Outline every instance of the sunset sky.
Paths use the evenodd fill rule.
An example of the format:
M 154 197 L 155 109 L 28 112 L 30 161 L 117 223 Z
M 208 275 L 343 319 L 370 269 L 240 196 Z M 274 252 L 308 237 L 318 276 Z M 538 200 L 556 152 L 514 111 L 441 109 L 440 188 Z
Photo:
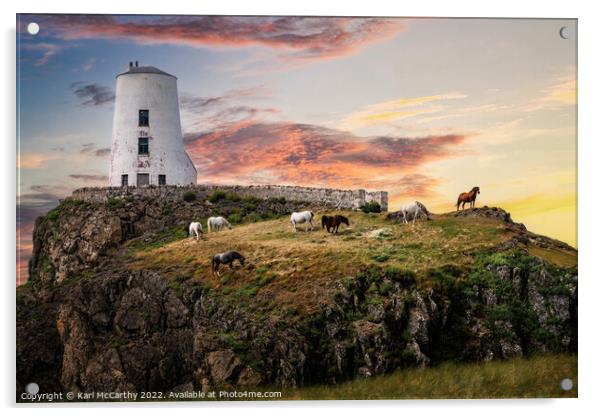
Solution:
M 31 253 L 32 222 L 79 186 L 105 186 L 108 181 L 115 75 L 125 71 L 130 60 L 153 66 L 177 76 L 185 146 L 198 169 L 198 183 L 283 184 L 388 190 L 390 211 L 407 201 L 419 200 L 434 212 L 451 211 L 458 194 L 475 186 L 482 188 L 477 205 L 501 206 L 531 230 L 576 245 L 576 20 L 241 17 L 195 16 L 20 15 L 17 24 L 19 179 L 17 260 L 21 283 L 26 279 L 26 263 Z M 31 37 L 24 29 L 31 20 L 40 24 L 40 34 Z M 562 25 L 571 36 L 567 41 L 558 35 Z

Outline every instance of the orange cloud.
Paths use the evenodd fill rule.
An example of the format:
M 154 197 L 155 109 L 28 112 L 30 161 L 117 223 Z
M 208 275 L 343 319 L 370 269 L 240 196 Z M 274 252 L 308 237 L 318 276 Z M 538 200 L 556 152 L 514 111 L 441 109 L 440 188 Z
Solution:
M 241 182 L 286 183 L 303 185 L 347 187 L 383 188 L 393 191 L 410 195 L 424 194 L 429 187 L 436 183 L 421 175 L 415 175 L 414 169 L 427 162 L 446 157 L 458 152 L 458 147 L 466 138 L 462 135 L 429 136 L 416 138 L 394 137 L 359 137 L 346 132 L 309 124 L 287 123 L 265 123 L 247 120 L 211 132 L 187 135 L 187 149 L 194 160 L 201 162 L 197 164 L 200 180 L 211 182 Z
M 54 157 L 48 154 L 38 153 L 25 153 L 19 155 L 17 159 L 17 169 L 39 169 L 45 166 L 46 162 L 53 159 Z

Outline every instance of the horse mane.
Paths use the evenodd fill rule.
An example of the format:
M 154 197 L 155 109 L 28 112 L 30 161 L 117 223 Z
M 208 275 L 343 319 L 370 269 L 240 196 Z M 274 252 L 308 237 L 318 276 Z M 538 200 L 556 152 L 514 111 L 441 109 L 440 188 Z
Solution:
M 335 219 L 338 219 L 343 223 L 347 225 L 349 225 L 349 221 L 347 217 L 340 215 L 335 215 Z
M 419 207 L 419 208 L 427 214 L 429 213 L 428 210 L 425 205 L 424 205 L 420 202 L 419 201 L 415 201 L 415 202 Z

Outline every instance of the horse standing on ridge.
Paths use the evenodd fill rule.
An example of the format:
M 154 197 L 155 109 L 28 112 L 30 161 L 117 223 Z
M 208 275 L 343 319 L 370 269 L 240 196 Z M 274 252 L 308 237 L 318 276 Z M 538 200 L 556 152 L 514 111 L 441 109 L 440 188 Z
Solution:
M 413 215 L 413 219 L 412 222 L 415 223 L 416 219 L 422 214 L 426 216 L 427 221 L 431 220 L 429 211 L 427 209 L 423 204 L 418 201 L 414 201 L 405 205 L 400 208 L 400 212 L 402 213 L 402 217 L 405 224 L 409 224 L 407 218 L 411 215 Z
M 228 229 L 232 229 L 232 228 L 231 224 L 223 217 L 220 216 L 216 217 L 209 217 L 207 221 L 207 226 L 208 232 L 216 231 L 220 231 L 222 228 L 227 227 Z
M 191 222 L 188 227 L 187 232 L 188 230 L 188 235 L 191 236 L 195 235 L 196 236 L 196 240 L 198 241 L 203 232 L 202 228 L 202 224 L 199 222 Z
M 313 219 L 314 215 L 313 212 L 308 210 L 309 211 L 295 212 L 291 213 L 290 221 L 292 225 L 295 232 L 297 231 L 296 224 L 309 223 L 310 230 L 313 230 Z
M 324 215 L 321 219 L 322 229 L 326 228 L 329 233 L 333 230 L 334 234 L 338 234 L 338 229 L 341 223 L 345 223 L 348 227 L 350 225 L 349 221 L 347 217 L 341 215 L 329 216 Z
M 464 205 L 469 202 L 470 208 L 474 208 L 477 195 L 480 194 L 480 189 L 477 185 L 471 189 L 471 191 L 462 193 L 458 196 L 457 205 L 456 203 L 457 210 L 458 212 L 461 203 L 462 205 L 462 209 L 464 209 Z

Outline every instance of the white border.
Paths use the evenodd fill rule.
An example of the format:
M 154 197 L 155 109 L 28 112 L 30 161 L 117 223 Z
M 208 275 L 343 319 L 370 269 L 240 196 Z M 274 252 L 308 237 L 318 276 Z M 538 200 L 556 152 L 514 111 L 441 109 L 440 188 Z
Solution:
M 90 414 L 123 413 L 136 409 L 147 414 L 164 414 L 167 406 L 180 413 L 187 407 L 195 407 L 195 413 L 262 415 L 269 413 L 299 414 L 343 412 L 347 415 L 364 415 L 371 407 L 380 412 L 408 412 L 453 415 L 481 414 L 494 415 L 521 412 L 544 412 L 548 415 L 585 414 L 592 413 L 601 409 L 598 389 L 600 371 L 601 341 L 598 305 L 601 291 L 597 241 L 601 234 L 600 159 L 602 154 L 599 135 L 600 89 L 601 64 L 600 60 L 601 18 L 595 7 L 596 2 L 560 1 L 528 2 L 521 0 L 508 0 L 493 2 L 468 0 L 403 2 L 399 1 L 354 1 L 299 0 L 294 2 L 278 0 L 198 1 L 173 0 L 152 2 L 148 0 L 97 1 L 65 0 L 41 1 L 23 0 L 19 2 L 2 2 L 3 44 L 2 77 L 4 98 L 1 102 L 4 131 L 2 162 L 5 197 L 2 204 L 2 237 L 1 262 L 4 266 L 4 337 L 1 343 L 3 364 L 0 391 L 5 406 L 14 406 L 15 365 L 14 360 L 15 347 L 14 290 L 15 268 L 15 105 L 15 13 L 124 13 L 167 14 L 258 14 L 349 15 L 472 17 L 538 17 L 579 19 L 579 214 L 580 283 L 579 300 L 579 399 L 551 400 L 486 400 L 350 402 L 336 401 L 330 402 L 236 403 L 123 404 L 63 405 L 28 407 L 27 411 L 37 408 L 45 414 L 61 414 L 85 411 Z

